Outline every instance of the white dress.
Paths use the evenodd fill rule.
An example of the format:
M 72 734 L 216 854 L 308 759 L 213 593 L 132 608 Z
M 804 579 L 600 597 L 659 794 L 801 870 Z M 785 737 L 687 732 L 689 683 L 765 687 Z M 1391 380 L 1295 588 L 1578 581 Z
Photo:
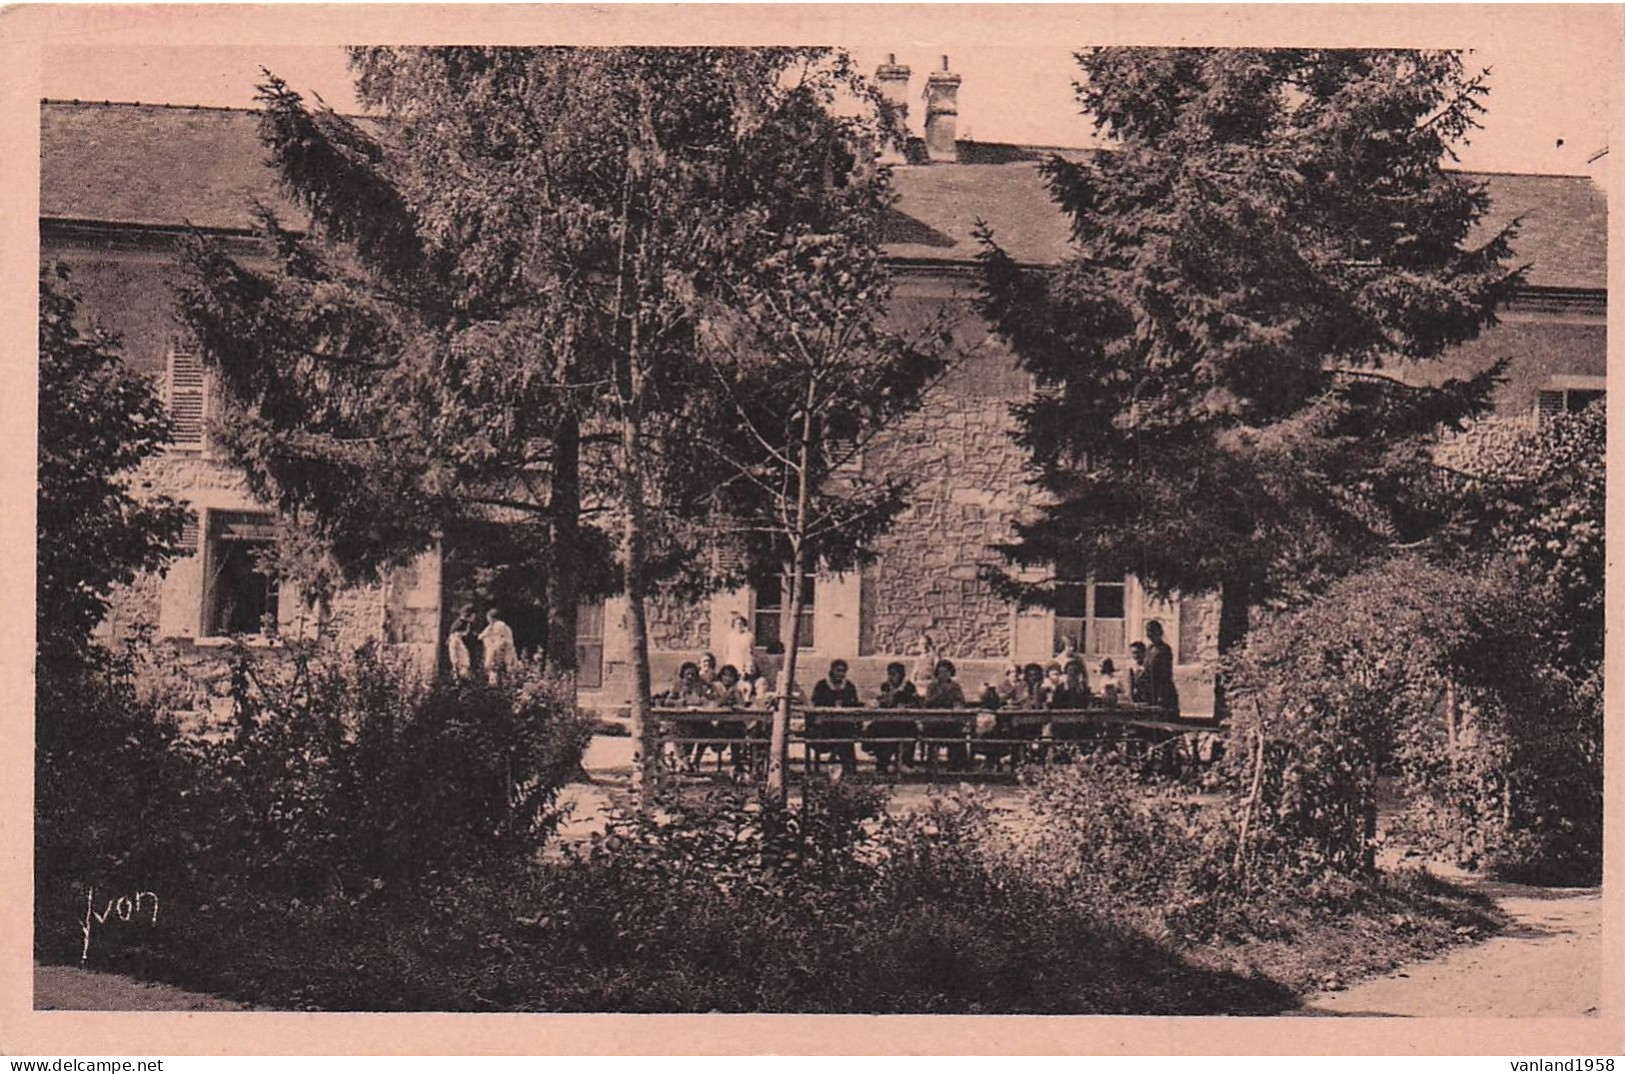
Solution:
M 517 653 L 513 633 L 510 627 L 500 620 L 492 620 L 480 635 L 483 651 L 484 663 L 489 681 L 496 683 L 513 668 L 517 661 Z
M 748 630 L 732 631 L 724 640 L 721 656 L 721 666 L 734 666 L 744 680 L 751 678 L 755 670 L 754 653 L 754 638 Z

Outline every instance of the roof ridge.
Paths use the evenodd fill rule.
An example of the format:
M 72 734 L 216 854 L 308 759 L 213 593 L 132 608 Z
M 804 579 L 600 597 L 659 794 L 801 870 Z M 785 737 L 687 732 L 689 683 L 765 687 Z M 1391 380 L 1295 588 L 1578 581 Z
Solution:
M 257 114 L 259 110 L 238 106 L 225 106 L 198 104 L 179 104 L 167 102 L 155 102 L 103 100 L 71 99 L 43 97 L 39 99 L 41 105 L 67 105 L 85 107 L 153 108 L 177 111 L 207 111 L 238 112 L 248 114 Z
M 156 102 L 73 99 L 41 97 L 40 104 L 92 107 L 152 108 L 176 111 L 213 111 L 257 115 L 261 110 L 247 107 Z M 1103 147 L 1039 145 L 1007 141 L 982 141 L 967 137 L 957 140 L 974 146 L 1005 147 L 1036 153 L 1099 153 Z M 1504 176 L 1525 178 L 1592 180 L 1591 176 L 1584 173 L 1556 173 L 1482 169 L 1442 168 L 1442 170 L 1466 176 Z M 378 119 L 361 113 L 338 113 L 348 119 Z M 1001 164 L 1034 164 L 1040 161 L 1006 161 Z M 984 167 L 997 165 L 966 162 L 965 167 Z M 944 162 L 938 162 L 933 166 L 941 168 Z

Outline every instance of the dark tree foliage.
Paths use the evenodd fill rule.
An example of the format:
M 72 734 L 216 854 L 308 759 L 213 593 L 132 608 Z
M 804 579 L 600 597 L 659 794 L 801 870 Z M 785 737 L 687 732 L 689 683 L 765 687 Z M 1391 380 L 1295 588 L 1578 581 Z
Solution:
M 1054 158 L 1043 167 L 1056 201 L 1072 221 L 1073 251 L 1059 267 L 1040 269 L 1015 263 L 989 235 L 982 255 L 983 311 L 1041 386 L 1017 417 L 1041 487 L 1052 499 L 1003 551 L 1013 563 L 1033 567 L 1075 557 L 1099 572 L 1131 571 L 1154 591 L 1221 592 L 1220 648 L 1229 651 L 1245 633 L 1247 608 L 1348 571 L 1374 553 L 1415 538 L 1428 513 L 1417 506 L 1435 430 L 1483 410 L 1500 369 L 1428 389 L 1405 381 L 1395 365 L 1427 361 L 1485 327 L 1521 277 L 1505 267 L 1513 229 L 1474 239 L 1488 202 L 1483 184 L 1442 167 L 1482 110 L 1483 87 L 1452 52 L 1103 48 L 1080 53 L 1079 101 L 1111 145 L 1080 163 Z M 1044 602 L 1052 585 L 1007 581 L 1025 600 Z
M 276 77 L 261 86 L 261 136 L 293 199 L 310 215 L 310 230 L 301 233 L 261 211 L 262 259 L 240 261 L 203 239 L 185 249 L 180 300 L 184 321 L 220 378 L 225 406 L 213 434 L 247 473 L 254 491 L 316 538 L 315 546 L 346 580 L 367 577 L 440 541 L 473 543 L 456 550 L 493 569 L 505 565 L 564 586 L 548 619 L 561 627 L 548 653 L 558 662 L 573 662 L 573 609 L 579 597 L 606 586 L 607 542 L 580 531 L 579 390 L 569 384 L 573 363 L 544 312 L 470 283 L 461 250 L 435 246 L 423 222 L 424 199 L 433 193 L 420 161 L 384 139 L 394 128 L 312 110 Z M 322 569 L 308 560 L 286 566 L 307 578 Z
M 575 603 L 613 585 L 608 532 L 594 527 L 622 494 L 614 421 L 630 415 L 640 422 L 639 462 L 660 503 L 645 521 L 644 556 L 655 579 L 685 564 L 680 528 L 662 523 L 707 507 L 703 491 L 716 468 L 673 431 L 694 419 L 709 397 L 693 375 L 694 316 L 756 232 L 772 233 L 844 215 L 850 199 L 854 140 L 827 107 L 836 87 L 856 84 L 842 59 L 814 49 L 361 48 L 351 51 L 361 99 L 379 118 L 357 120 L 309 105 L 272 75 L 261 88 L 261 137 L 293 200 L 310 216 L 308 234 L 262 214 L 265 261 L 247 265 L 202 242 L 189 252 L 182 304 L 187 322 L 222 375 L 230 404 L 218 433 L 260 493 L 316 532 L 347 575 L 366 575 L 451 533 L 489 532 L 492 521 L 516 526 L 549 590 L 552 659 L 572 662 Z
M 885 132 L 875 109 L 841 107 L 874 99 L 842 53 L 816 48 L 359 48 L 351 51 L 360 97 L 378 118 L 358 121 L 311 108 L 274 77 L 262 87 L 262 138 L 292 197 L 313 220 L 308 236 L 264 219 L 267 267 L 247 268 L 202 245 L 192 253 L 181 305 L 234 401 L 223 435 L 261 493 L 314 526 L 343 565 L 364 570 L 426 545 L 461 519 L 511 515 L 534 527 L 549 591 L 549 657 L 573 662 L 574 607 L 587 579 L 608 574 L 602 551 L 613 536 L 619 587 L 626 593 L 639 705 L 648 697 L 644 602 L 653 585 L 696 562 L 692 540 L 728 467 L 693 432 L 716 426 L 720 412 L 700 327 L 731 301 L 724 290 L 784 235 L 829 233 L 845 220 L 873 219 L 875 173 L 858 149 Z
M 105 615 L 111 589 L 130 582 L 138 572 L 158 570 L 171 555 L 185 520 L 185 510 L 167 497 L 141 494 L 133 487 L 133 471 L 170 441 L 168 414 L 150 382 L 123 366 L 118 338 L 100 329 L 82 327 L 66 269 L 58 266 L 40 273 L 37 534 L 36 565 L 36 661 L 41 673 L 72 674 L 96 661 L 92 632 Z

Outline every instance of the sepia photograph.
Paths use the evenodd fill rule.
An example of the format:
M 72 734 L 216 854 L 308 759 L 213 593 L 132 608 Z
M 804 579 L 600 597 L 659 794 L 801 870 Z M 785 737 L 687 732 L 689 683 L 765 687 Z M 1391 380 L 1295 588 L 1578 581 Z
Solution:
M 1280 1029 L 1463 1018 L 1445 1051 L 1508 1050 L 1519 1019 L 1601 1026 L 1625 947 L 1604 925 L 1604 672 L 1609 138 L 1625 29 L 1620 8 L 1470 9 L 1414 36 L 1325 7 L 1215 10 L 957 6 L 670 8 L 421 10 L 381 16 L 292 7 L 238 36 L 155 7 L 59 13 L 94 32 L 58 34 L 31 8 L 35 79 L 7 99 L 32 133 L 5 216 L 38 245 L 16 286 L 38 342 L 7 362 L 38 402 L 12 465 L 34 519 L 33 624 L 20 623 L 7 760 L 33 828 L 15 904 L 30 1012 L 336 1013 L 1131 1016 L 1140 1050 L 1214 1051 L 1167 1016 L 1281 1016 Z M 554 1033 L 546 1049 L 753 1052 L 956 1050 L 915 1019 L 906 1037 L 692 1033 L 669 1046 Z M 1058 1017 L 1026 1049 L 1089 1051 Z

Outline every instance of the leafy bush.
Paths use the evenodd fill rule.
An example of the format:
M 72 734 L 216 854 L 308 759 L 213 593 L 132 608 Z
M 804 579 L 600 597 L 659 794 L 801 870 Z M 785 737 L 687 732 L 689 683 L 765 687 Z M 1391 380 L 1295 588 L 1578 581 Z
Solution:
M 1231 673 L 1240 702 L 1233 708 L 1232 743 L 1222 770 L 1227 785 L 1250 799 L 1256 834 L 1278 840 L 1309 867 L 1321 863 L 1340 872 L 1370 870 L 1376 839 L 1376 778 L 1380 771 L 1396 772 L 1413 805 L 1401 826 L 1412 841 L 1453 855 L 1465 865 L 1552 879 L 1585 879 L 1600 865 L 1601 679 L 1576 684 L 1562 669 L 1553 649 L 1548 606 L 1532 600 L 1524 569 L 1504 560 L 1485 562 L 1472 572 L 1405 556 L 1338 582 L 1312 602 L 1256 628 Z
M 553 860 L 467 878 L 442 876 L 413 890 L 300 906 L 268 906 L 250 921 L 228 926 L 249 953 L 193 973 L 216 989 L 274 1003 L 327 1009 L 440 1010 L 920 1012 L 1265 1012 L 1291 1005 L 1292 993 L 1266 980 L 1197 966 L 1066 892 L 1044 886 L 1013 865 L 980 802 L 938 802 L 920 815 L 889 820 L 873 794 L 837 787 L 821 789 L 802 807 L 785 811 L 732 794 L 686 803 L 671 801 L 648 820 L 624 818 L 600 837 Z
M 1094 905 L 1132 906 L 1147 911 L 1142 920 L 1155 935 L 1202 939 L 1237 929 L 1234 917 L 1243 895 L 1242 878 L 1234 869 L 1236 808 L 1233 799 L 1203 800 L 1177 784 L 1146 782 L 1134 769 L 1113 759 L 1089 757 L 1067 767 L 1048 770 L 1033 783 L 1031 798 L 1036 833 L 1028 859 L 1047 883 L 1062 887 Z
M 35 816 L 35 949 L 44 957 L 79 959 L 83 951 L 81 931 L 90 892 L 97 893 L 95 912 L 102 914 L 106 897 L 132 897 L 137 891 L 171 892 L 193 886 L 198 865 L 197 854 L 213 820 L 201 789 L 199 757 L 180 735 L 175 724 L 142 700 L 110 661 L 101 668 L 72 674 L 42 670 L 36 677 Z
M 576 771 L 591 730 L 566 693 L 546 679 L 526 679 L 502 689 L 466 683 L 422 684 L 371 648 L 345 659 L 299 651 L 284 669 L 243 649 L 235 655 L 232 683 L 235 725 L 214 738 L 183 735 L 152 702 L 140 698 L 125 666 L 65 682 L 41 676 L 38 749 L 36 935 L 41 958 L 77 958 L 86 887 L 120 894 L 157 891 L 166 909 L 156 930 L 135 933 L 120 951 L 135 963 L 177 964 L 211 950 L 197 935 L 211 929 L 225 936 L 264 926 L 293 905 L 370 906 L 396 890 L 411 894 L 437 878 L 477 875 L 534 857 L 559 823 L 558 792 Z
M 300 653 L 286 673 L 239 653 L 233 680 L 236 730 L 217 752 L 218 771 L 235 796 L 223 822 L 231 826 L 230 842 L 256 847 L 254 885 L 310 899 L 332 887 L 351 893 L 369 884 L 402 882 L 438 871 L 475 869 L 536 851 L 558 825 L 557 793 L 578 769 L 591 727 L 559 685 L 531 677 L 509 689 L 455 680 L 426 686 L 368 645 L 344 663 Z

